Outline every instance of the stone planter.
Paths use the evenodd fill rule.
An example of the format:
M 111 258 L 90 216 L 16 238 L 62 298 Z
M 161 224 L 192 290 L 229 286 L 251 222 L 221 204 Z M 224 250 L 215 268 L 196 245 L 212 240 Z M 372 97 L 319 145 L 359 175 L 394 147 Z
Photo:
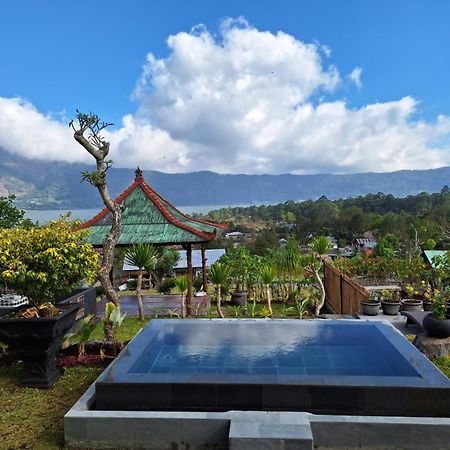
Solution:
M 382 309 L 384 314 L 387 315 L 396 315 L 399 313 L 400 307 L 400 302 L 398 301 L 394 301 L 382 300 L 381 303 Z
M 435 338 L 444 339 L 450 337 L 450 315 L 445 316 L 448 318 L 442 320 L 436 319 L 431 312 L 423 320 L 423 327 L 429 336 Z
M 401 300 L 401 310 L 404 311 L 421 311 L 423 306 L 423 302 L 422 300 L 409 298 L 410 299 L 405 299 Z
M 231 303 L 234 305 L 241 306 L 242 308 L 246 308 L 247 304 L 248 291 L 235 292 L 237 291 L 231 293 Z
M 80 304 L 58 306 L 63 310 L 59 314 L 53 317 L 31 318 L 0 318 L 0 341 L 5 342 L 18 358 L 24 362 L 24 374 L 21 385 L 28 387 L 49 388 L 60 378 L 61 372 L 56 366 L 56 354 L 60 348 L 65 335 L 74 325 Z
M 423 310 L 426 311 L 430 311 L 430 312 L 432 311 L 433 303 L 431 301 L 425 300 L 423 302 Z
M 379 313 L 380 308 L 381 304 L 379 301 L 361 301 L 362 313 L 363 315 L 372 316 L 377 316 Z

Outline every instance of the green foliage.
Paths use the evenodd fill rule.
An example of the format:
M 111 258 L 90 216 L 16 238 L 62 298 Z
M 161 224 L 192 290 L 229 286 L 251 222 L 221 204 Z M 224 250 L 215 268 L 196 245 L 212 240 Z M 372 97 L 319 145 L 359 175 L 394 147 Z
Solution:
M 261 317 L 265 318 L 269 318 L 271 317 L 271 313 L 268 307 L 264 305 L 260 312 Z
M 230 276 L 231 272 L 230 266 L 224 264 L 220 262 L 216 262 L 209 268 L 208 276 L 211 282 L 216 285 L 222 285 L 226 284 Z
M 247 303 L 247 312 L 250 317 L 253 318 L 256 316 L 257 305 L 255 300 L 252 301 L 254 302 L 251 302 Z
M 276 272 L 274 267 L 272 266 L 265 265 L 260 268 L 259 275 L 261 280 L 264 285 L 271 285 L 274 281 L 276 276 Z
M 69 343 L 69 345 L 78 345 L 78 356 L 81 357 L 85 355 L 85 346 L 86 342 L 90 339 L 91 335 L 96 327 L 98 321 L 96 315 L 92 314 L 85 317 L 77 322 L 76 331 L 66 334 L 65 338 Z
M 181 276 L 176 277 L 175 284 L 175 285 L 179 291 L 183 294 L 186 292 L 187 292 L 188 286 L 188 277 L 185 275 Z
M 320 236 L 313 238 L 310 243 L 309 246 L 310 251 L 319 257 L 321 257 L 325 255 L 330 249 L 331 251 L 331 243 L 329 239 L 327 237 L 323 236 Z
M 124 314 L 121 313 L 121 306 L 116 306 L 113 302 L 108 302 L 105 306 L 105 315 L 103 319 L 104 328 L 105 332 L 105 336 L 107 340 L 112 340 L 116 345 L 117 341 L 117 331 L 121 326 L 126 316 L 126 313 Z
M 438 295 L 434 297 L 432 305 L 432 310 L 434 318 L 441 320 L 445 320 L 447 317 L 446 318 L 447 308 L 446 301 L 445 297 L 441 295 Z
M 169 294 L 176 285 L 176 281 L 174 278 L 170 277 L 169 278 L 165 278 L 160 284 L 158 288 L 158 290 L 159 292 L 167 295 L 168 294 Z
M 96 277 L 98 268 L 98 254 L 85 240 L 87 234 L 86 230 L 73 231 L 71 223 L 61 219 L 42 227 L 24 228 L 20 227 L 0 229 L 0 279 L 2 283 L 22 294 L 27 296 L 32 303 L 37 304 L 52 301 L 61 296 L 70 292 L 83 280 L 94 281 Z
M 11 228 L 16 226 L 22 223 L 26 211 L 21 210 L 16 207 L 14 203 L 16 198 L 14 195 L 10 195 L 7 197 L 0 197 L 0 228 Z
M 236 290 L 239 291 L 247 289 L 250 282 L 254 282 L 253 278 L 255 277 L 256 271 L 256 265 L 257 257 L 252 257 L 248 249 L 244 246 L 239 246 L 241 247 L 231 249 L 224 255 L 220 259 L 220 263 L 226 265 L 229 269 L 229 276 L 231 276 L 236 286 Z M 212 282 L 211 275 L 210 277 Z
M 303 319 L 304 316 L 307 312 L 308 303 L 308 299 L 306 298 L 302 300 L 296 300 L 295 306 L 299 319 Z
M 228 305 L 228 310 L 237 318 L 239 317 L 242 312 L 242 306 L 238 305 L 230 305 L 229 307 Z
M 136 266 L 140 269 L 154 269 L 158 262 L 160 255 L 156 247 L 150 244 L 144 243 L 140 243 L 134 245 L 129 249 L 125 255 L 125 261 L 127 264 Z
M 290 315 L 292 313 L 296 311 L 296 310 L 293 306 L 289 306 L 285 304 L 283 304 L 280 309 L 280 314 L 281 312 L 282 317 L 286 317 Z

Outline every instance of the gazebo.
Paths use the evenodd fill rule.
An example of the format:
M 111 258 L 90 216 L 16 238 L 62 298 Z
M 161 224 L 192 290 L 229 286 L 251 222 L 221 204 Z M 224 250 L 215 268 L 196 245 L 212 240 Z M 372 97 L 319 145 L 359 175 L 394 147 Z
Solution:
M 202 258 L 203 290 L 207 292 L 207 273 L 206 266 L 205 245 L 223 233 L 226 228 L 224 224 L 217 224 L 193 218 L 183 213 L 149 186 L 144 179 L 141 169 L 137 168 L 134 182 L 114 200 L 117 204 L 123 204 L 122 224 L 121 233 L 117 243 L 117 247 L 124 247 L 139 243 L 147 243 L 157 245 L 181 245 L 186 251 L 188 274 L 188 290 L 186 298 L 187 305 L 191 305 L 193 276 L 192 261 L 192 246 L 200 246 Z M 106 234 L 110 231 L 112 220 L 112 215 L 108 208 L 104 209 L 91 219 L 81 224 L 77 228 L 89 228 L 92 232 L 87 239 L 94 247 L 101 247 Z

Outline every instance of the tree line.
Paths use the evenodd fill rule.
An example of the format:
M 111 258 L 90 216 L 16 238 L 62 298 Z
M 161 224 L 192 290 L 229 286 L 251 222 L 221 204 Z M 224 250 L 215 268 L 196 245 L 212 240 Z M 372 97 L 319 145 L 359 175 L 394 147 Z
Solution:
M 445 248 L 449 244 L 450 232 L 449 228 L 450 214 L 450 189 L 445 185 L 439 193 L 422 193 L 401 198 L 388 194 L 380 193 L 330 201 L 325 195 L 318 199 L 301 202 L 289 201 L 275 205 L 225 208 L 213 211 L 204 216 L 210 220 L 230 223 L 230 230 L 250 231 L 250 224 L 261 223 L 261 228 L 272 241 L 276 237 L 292 237 L 305 244 L 312 236 L 325 235 L 332 235 L 338 240 L 340 246 L 344 246 L 367 231 L 371 231 L 379 238 L 393 234 L 401 243 L 410 242 L 419 245 L 427 242 L 429 247 Z

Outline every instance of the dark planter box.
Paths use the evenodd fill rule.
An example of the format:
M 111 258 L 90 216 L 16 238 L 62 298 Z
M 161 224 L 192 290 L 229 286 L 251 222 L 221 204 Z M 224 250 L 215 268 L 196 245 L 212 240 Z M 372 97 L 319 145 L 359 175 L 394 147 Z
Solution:
M 56 303 L 59 305 L 67 305 L 78 304 L 80 307 L 76 316 L 76 320 L 78 320 L 92 314 L 97 314 L 96 305 L 96 287 L 90 287 L 88 288 L 83 288 L 77 289 L 71 293 L 69 297 L 65 297 L 57 300 Z
M 50 388 L 59 378 L 62 372 L 56 367 L 56 354 L 60 348 L 65 335 L 74 325 L 80 304 L 60 305 L 63 311 L 55 317 L 32 318 L 28 319 L 22 318 L 0 318 L 0 341 L 6 343 L 9 347 L 24 364 L 24 374 L 21 385 L 28 387 Z
M 379 302 L 361 301 L 362 311 L 364 315 L 372 316 L 376 316 L 379 314 L 381 303 Z

